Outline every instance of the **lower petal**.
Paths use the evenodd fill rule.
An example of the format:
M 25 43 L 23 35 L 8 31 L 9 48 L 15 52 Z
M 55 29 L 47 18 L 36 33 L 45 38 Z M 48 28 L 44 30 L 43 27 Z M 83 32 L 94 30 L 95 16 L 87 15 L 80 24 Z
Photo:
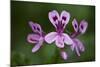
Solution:
M 60 48 L 64 48 L 64 44 L 63 37 L 61 36 L 57 36 L 56 39 L 55 44 L 56 42 L 56 46 Z
M 37 43 L 38 39 L 39 41 L 40 36 L 36 34 L 29 34 L 27 37 L 27 41 L 30 43 Z
M 75 47 L 75 50 L 78 56 L 80 56 L 80 55 L 79 51 L 77 47 Z
M 39 50 L 41 45 L 39 44 L 37 44 L 33 47 L 32 52 L 34 53 Z
M 57 33 L 56 32 L 52 32 L 48 34 L 45 36 L 45 41 L 50 44 L 55 41 Z
M 70 37 L 70 36 L 64 33 L 63 32 L 64 42 L 68 45 L 74 44 L 73 43 L 73 41 Z
M 70 46 L 72 50 L 73 52 L 75 48 L 75 45 L 73 44 Z
M 85 49 L 83 45 L 80 40 L 79 40 L 75 38 L 74 40 L 73 38 L 74 43 L 73 43 L 75 51 L 76 52 L 79 57 L 80 55 L 80 50 L 82 53 Z
M 81 41 L 78 39 L 73 39 L 77 42 L 77 46 L 80 50 L 80 51 L 84 52 L 85 50 L 85 48 Z
M 36 44 L 32 50 L 33 54 L 34 53 L 39 50 L 43 43 L 43 39 L 40 39 L 38 43 Z

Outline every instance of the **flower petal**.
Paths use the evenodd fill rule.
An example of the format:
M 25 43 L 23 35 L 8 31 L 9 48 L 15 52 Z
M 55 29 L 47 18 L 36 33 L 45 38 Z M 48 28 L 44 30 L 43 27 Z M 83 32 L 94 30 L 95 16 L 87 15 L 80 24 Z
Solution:
M 68 56 L 66 52 L 65 51 L 61 51 L 61 55 L 64 60 L 66 60 Z
M 62 11 L 60 17 L 60 21 L 62 21 L 62 24 L 64 25 L 64 29 L 67 23 L 68 24 L 70 17 L 70 13 L 65 11 Z
M 64 33 L 63 32 L 64 42 L 68 45 L 74 44 L 73 43 L 73 41 L 70 37 L 70 36 Z
M 33 47 L 32 52 L 34 53 L 39 50 L 40 46 L 41 45 L 37 44 Z
M 50 32 L 52 33 L 48 33 L 45 37 L 45 41 L 50 44 L 54 41 L 56 40 L 57 33 L 55 32 Z
M 35 30 L 35 23 L 34 23 L 31 21 L 29 21 L 29 24 L 33 31 Z
M 76 33 L 77 32 L 78 32 L 79 27 L 78 29 L 78 23 L 76 19 L 75 18 L 72 22 L 72 25 Z
M 79 31 L 83 34 L 84 34 L 88 26 L 88 23 L 84 20 L 82 20 L 79 27 Z
M 39 50 L 42 45 L 43 45 L 43 40 L 44 42 L 43 38 L 40 38 L 39 42 L 33 47 L 32 51 L 33 53 Z
M 75 46 L 72 48 L 74 48 L 76 53 L 77 53 L 78 56 L 80 56 L 80 52 L 78 51 L 84 52 L 85 49 L 83 45 L 80 40 L 79 40 L 75 38 L 74 40 L 73 38 L 74 43 L 71 45 Z
M 80 55 L 79 50 L 77 44 L 78 44 L 74 39 L 74 42 L 71 46 L 72 51 L 76 50 L 75 51 L 79 57 Z
M 63 38 L 64 40 L 63 36 L 59 36 L 59 34 L 56 38 L 56 41 L 55 42 L 57 47 L 62 48 L 64 48 L 64 43 Z
M 75 50 L 78 56 L 80 56 L 80 55 L 79 51 L 77 47 L 75 47 Z
M 30 20 L 29 24 L 33 31 L 33 32 L 40 33 L 41 35 L 42 30 L 40 25 L 36 23 L 34 23 L 31 21 Z
M 84 52 L 85 50 L 85 48 L 81 41 L 78 39 L 74 39 L 77 43 L 77 47 L 78 47 L 80 51 Z
M 70 46 L 72 51 L 74 51 L 75 47 L 74 43 Z
M 56 29 L 56 24 L 58 24 L 59 15 L 57 11 L 55 10 L 54 10 L 50 12 L 49 13 L 48 15 L 49 19 Z
M 39 24 L 35 23 L 36 24 L 36 28 L 38 32 L 42 32 L 41 26 Z
M 39 35 L 35 34 L 29 34 L 27 37 L 27 41 L 30 43 L 37 43 L 40 37 Z

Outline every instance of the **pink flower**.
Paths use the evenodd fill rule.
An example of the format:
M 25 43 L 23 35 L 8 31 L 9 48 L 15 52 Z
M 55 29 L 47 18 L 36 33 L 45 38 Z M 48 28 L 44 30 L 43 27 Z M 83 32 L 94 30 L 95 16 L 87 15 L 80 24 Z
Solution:
M 32 28 L 32 30 L 34 33 L 30 34 L 27 36 L 27 40 L 29 43 L 35 44 L 35 46 L 33 48 L 32 51 L 33 53 L 39 50 L 43 43 L 44 42 L 44 35 L 40 25 L 36 23 L 33 23 L 32 21 L 29 22 L 30 27 Z M 35 33 L 35 34 L 34 34 Z
M 49 12 L 48 17 L 49 15 L 49 19 L 55 28 L 56 30 L 56 32 L 52 32 L 48 33 L 45 37 L 45 41 L 50 44 L 54 42 L 55 42 L 56 46 L 60 48 L 64 48 L 64 43 L 69 45 L 73 43 L 73 42 L 69 35 L 64 33 L 63 32 L 65 28 L 69 21 L 70 17 L 70 16 L 69 12 L 63 11 L 62 11 L 60 16 L 56 10 L 52 10 L 54 11 Z
M 71 49 L 74 50 L 75 50 L 75 51 L 79 57 L 80 55 L 80 51 L 83 52 L 84 52 L 85 48 L 80 40 L 76 38 L 79 34 L 84 34 L 88 26 L 88 23 L 84 20 L 81 21 L 79 26 L 78 23 L 75 18 L 72 22 L 72 25 L 75 31 L 71 36 L 73 40 L 73 44 L 71 45 Z

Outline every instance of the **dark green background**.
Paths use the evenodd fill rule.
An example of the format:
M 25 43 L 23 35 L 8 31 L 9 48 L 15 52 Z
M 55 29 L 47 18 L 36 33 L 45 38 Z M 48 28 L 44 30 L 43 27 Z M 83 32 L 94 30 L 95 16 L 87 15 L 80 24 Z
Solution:
M 94 61 L 95 59 L 95 6 L 91 6 L 85 5 L 87 6 L 80 5 L 62 4 L 46 3 L 30 2 L 12 1 L 11 2 L 11 65 L 27 65 L 44 64 L 49 64 L 62 63 L 77 62 L 90 61 Z M 74 31 L 71 23 L 74 18 L 76 18 L 78 22 L 79 22 L 84 19 L 88 22 L 88 28 L 85 34 L 81 35 L 78 37 L 84 44 L 85 48 L 85 52 L 81 53 L 81 55 L 79 58 L 74 51 L 73 53 L 69 47 L 70 46 L 65 46 L 65 50 L 68 54 L 69 56 L 67 60 L 63 60 L 60 56 L 60 52 L 59 47 L 58 49 L 54 43 L 50 45 L 49 45 L 45 43 L 43 45 L 39 51 L 35 53 L 32 53 L 31 51 L 34 46 L 34 44 L 32 44 L 28 43 L 26 39 L 28 34 L 31 33 L 32 33 L 32 29 L 29 27 L 28 22 L 29 20 L 36 22 L 40 24 L 45 32 L 48 33 L 52 31 L 55 31 L 55 29 L 51 23 L 50 22 L 48 18 L 48 12 L 53 10 L 57 10 L 60 14 L 61 12 L 61 11 L 65 10 L 69 12 L 70 12 L 71 16 L 69 23 L 68 23 L 64 32 L 66 32 L 68 30 L 69 32 L 73 32 Z

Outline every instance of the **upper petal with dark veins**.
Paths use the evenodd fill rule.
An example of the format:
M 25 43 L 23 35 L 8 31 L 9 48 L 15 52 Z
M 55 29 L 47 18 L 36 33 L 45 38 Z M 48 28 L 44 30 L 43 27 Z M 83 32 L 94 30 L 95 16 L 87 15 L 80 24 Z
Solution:
M 33 32 L 37 33 L 42 34 L 42 30 L 40 25 L 36 23 L 34 23 L 31 21 L 30 20 L 29 24 L 32 29 Z
M 70 17 L 70 13 L 66 11 L 62 11 L 60 17 L 60 21 L 62 21 L 63 27 L 64 29 L 67 23 L 68 24 Z
M 56 24 L 58 24 L 59 16 L 58 12 L 55 10 L 54 10 L 50 12 L 49 13 L 48 15 L 49 19 L 56 29 Z
M 88 23 L 84 20 L 83 19 L 80 23 L 79 30 L 82 34 L 84 34 L 88 26 Z
M 72 25 L 76 33 L 77 32 L 78 32 L 79 29 L 77 20 L 75 18 L 72 22 Z

